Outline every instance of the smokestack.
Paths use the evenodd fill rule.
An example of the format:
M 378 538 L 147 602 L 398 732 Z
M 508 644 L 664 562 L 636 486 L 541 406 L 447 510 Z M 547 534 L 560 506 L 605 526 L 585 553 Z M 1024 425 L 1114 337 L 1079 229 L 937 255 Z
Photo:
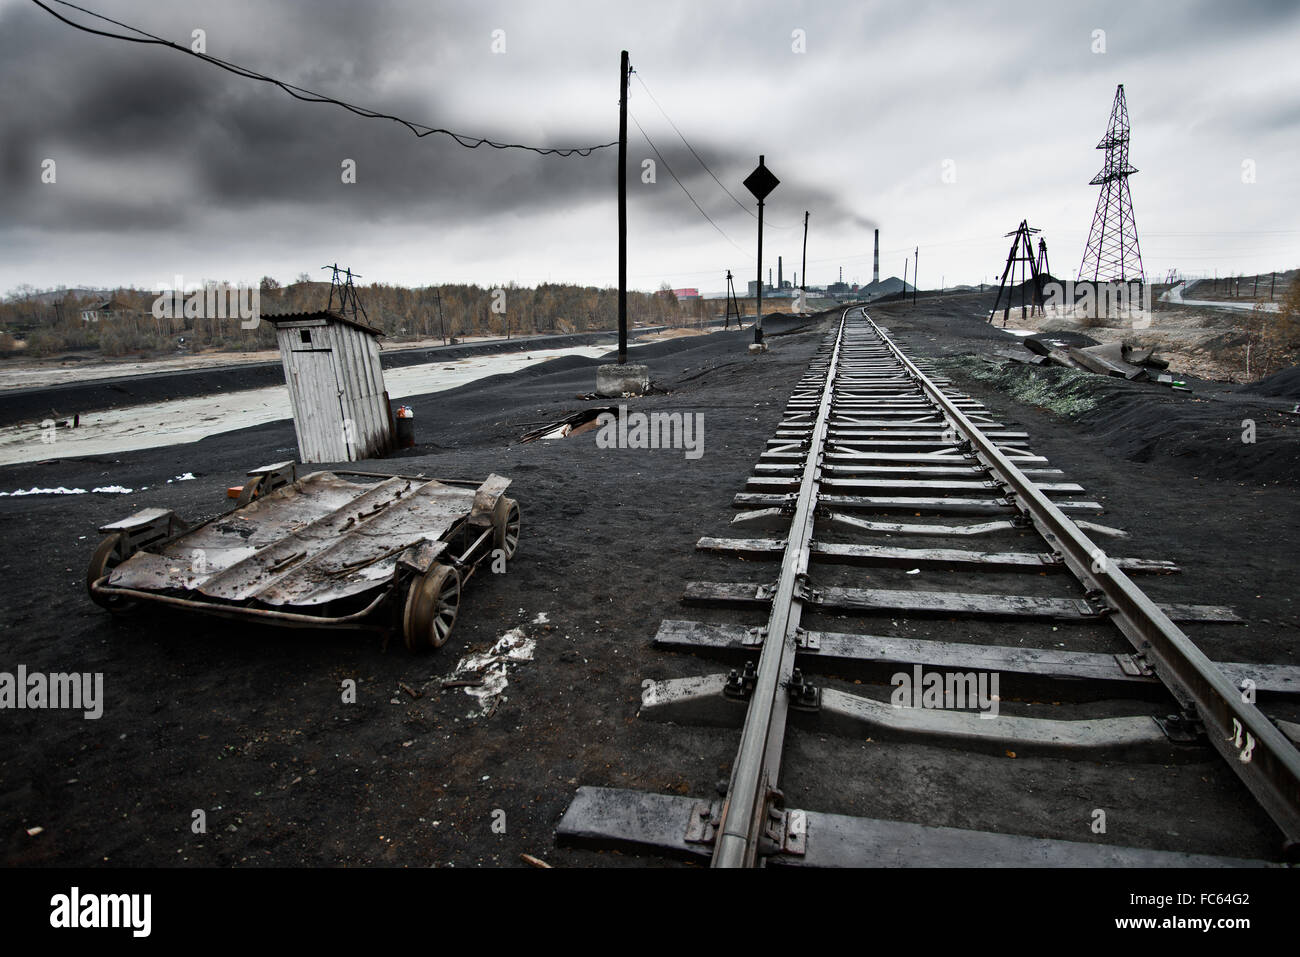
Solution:
M 874 234 L 874 250 L 873 273 L 873 283 L 879 283 L 879 229 L 875 229 Z
M 769 268 L 769 288 L 772 288 L 772 271 L 770 267 Z
M 778 289 L 783 287 L 783 264 L 782 257 L 778 255 L 777 287 Z

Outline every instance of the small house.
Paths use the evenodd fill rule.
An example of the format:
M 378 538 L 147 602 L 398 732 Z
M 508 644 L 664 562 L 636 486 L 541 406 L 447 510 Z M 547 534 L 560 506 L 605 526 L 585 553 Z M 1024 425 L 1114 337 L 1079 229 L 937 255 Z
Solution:
M 380 361 L 379 330 L 359 320 L 333 312 L 321 311 L 261 317 L 274 325 L 292 407 L 300 459 L 303 463 L 350 462 L 383 455 L 394 447 L 394 428 Z
M 81 317 L 84 322 L 95 322 L 137 317 L 140 312 L 136 308 L 115 298 L 113 298 L 82 310 Z

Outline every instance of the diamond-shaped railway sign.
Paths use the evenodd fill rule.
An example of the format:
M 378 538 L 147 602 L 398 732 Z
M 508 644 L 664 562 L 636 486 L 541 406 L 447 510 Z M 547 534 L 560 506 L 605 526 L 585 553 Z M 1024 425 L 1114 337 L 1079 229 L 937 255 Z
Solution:
M 743 182 L 744 186 L 752 193 L 760 203 L 764 200 L 780 182 L 770 170 L 764 164 L 761 156 L 759 164 Z

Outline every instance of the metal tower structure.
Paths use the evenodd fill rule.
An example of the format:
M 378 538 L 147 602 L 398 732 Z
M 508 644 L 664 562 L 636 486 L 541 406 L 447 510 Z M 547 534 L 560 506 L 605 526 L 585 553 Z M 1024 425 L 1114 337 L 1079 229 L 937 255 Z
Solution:
M 727 292 L 726 303 L 726 311 L 724 319 L 724 329 L 729 329 L 730 318 L 734 314 L 737 321 L 738 330 L 743 327 L 743 317 L 736 297 L 733 276 L 729 268 L 726 273 Z
M 337 315 L 350 316 L 354 320 L 369 323 L 368 316 L 358 300 L 353 280 L 362 276 L 351 272 L 350 267 L 340 267 L 336 264 L 320 267 L 332 271 L 332 277 L 327 311 L 334 311 L 336 297 L 338 301 Z
M 1003 327 L 1006 326 L 1016 286 L 1019 285 L 1021 293 L 1021 317 L 1043 314 L 1043 276 L 1040 272 L 1038 260 L 1034 257 L 1032 237 L 1042 231 L 1028 226 L 1024 219 L 1018 229 L 1004 235 L 1013 238 L 995 302 L 987 321 L 992 323 L 999 308 L 1003 308 Z M 1046 263 L 1046 248 L 1045 243 L 1040 246 L 1040 259 Z M 1002 307 L 1004 290 L 1006 294 L 1006 305 Z M 1020 273 L 1020 282 L 1016 280 L 1017 268 Z
M 1136 226 L 1127 177 L 1139 171 L 1129 164 L 1130 125 L 1123 84 L 1117 89 L 1106 134 L 1096 148 L 1106 152 L 1102 170 L 1091 180 L 1091 184 L 1102 187 L 1078 276 L 1079 281 L 1106 282 L 1143 282 L 1143 270 Z

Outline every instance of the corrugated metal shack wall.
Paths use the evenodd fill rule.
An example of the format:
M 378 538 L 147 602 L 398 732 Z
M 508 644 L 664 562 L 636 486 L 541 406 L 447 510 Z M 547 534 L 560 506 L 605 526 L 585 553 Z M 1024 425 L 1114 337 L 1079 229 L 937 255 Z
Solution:
M 313 319 L 277 324 L 277 336 L 293 411 L 300 460 L 304 463 L 347 462 L 384 454 L 390 446 L 390 422 L 376 337 L 345 323 Z
M 348 324 L 336 323 L 329 327 L 342 397 L 342 409 L 355 460 L 383 454 L 389 447 L 390 420 L 377 341 L 374 336 Z

